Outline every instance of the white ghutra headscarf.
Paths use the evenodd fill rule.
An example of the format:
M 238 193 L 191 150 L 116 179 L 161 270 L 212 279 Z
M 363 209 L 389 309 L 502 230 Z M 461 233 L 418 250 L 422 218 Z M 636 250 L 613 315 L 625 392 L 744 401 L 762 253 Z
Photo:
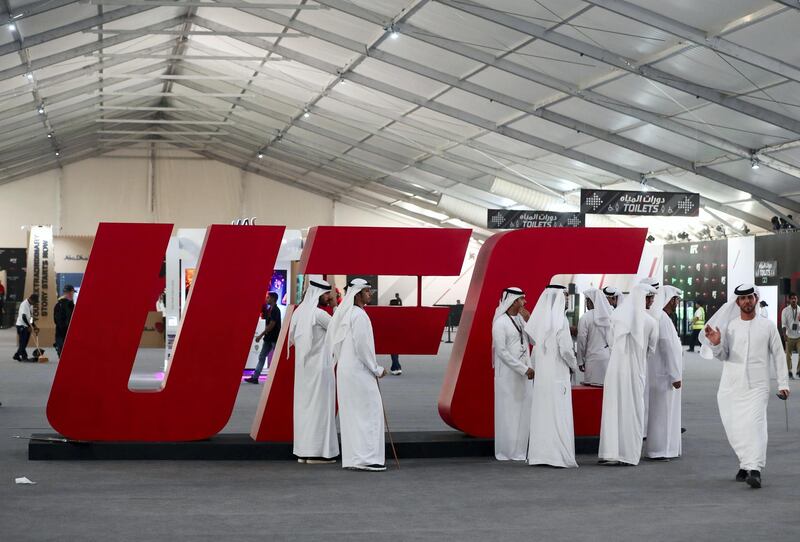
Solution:
M 533 340 L 536 347 L 546 352 L 557 343 L 557 333 L 567 325 L 565 316 L 566 302 L 564 286 L 550 285 L 541 294 L 528 321 L 525 326 L 525 330 Z
M 521 288 L 515 287 L 510 287 L 505 289 L 501 295 L 501 298 L 493 318 L 493 323 L 499 318 L 505 314 L 515 301 L 525 295 Z
M 315 319 L 315 311 L 318 310 L 319 298 L 324 294 L 331 291 L 331 285 L 318 276 L 312 275 L 309 279 L 309 285 L 301 302 L 292 314 L 288 336 L 288 346 L 296 345 L 300 346 L 303 351 L 307 352 L 311 349 L 312 331 Z
M 647 296 L 656 294 L 656 289 L 648 284 L 640 283 L 634 287 L 628 296 L 625 303 L 615 310 L 612 317 L 614 337 L 614 344 L 616 344 L 627 335 L 630 335 L 636 347 L 641 349 L 645 344 L 645 339 L 644 335 L 645 323 L 649 315 L 647 310 L 645 300 Z
M 611 319 L 614 309 L 610 304 L 607 298 L 607 294 L 602 290 L 596 288 L 592 288 L 583 292 L 583 295 L 588 299 L 592 301 L 594 313 L 594 321 L 596 325 L 603 328 L 607 328 L 611 326 Z
M 745 283 L 736 287 L 734 291 L 734 297 L 720 308 L 715 313 L 706 323 L 706 325 L 699 335 L 698 338 L 701 344 L 700 356 L 706 359 L 713 359 L 712 346 L 710 342 L 705 336 L 705 327 L 709 327 L 712 329 L 719 329 L 723 338 L 730 322 L 740 317 L 741 311 L 736 302 L 739 296 L 746 296 L 752 294 L 759 296 L 759 291 L 753 284 Z
M 660 316 L 663 307 L 666 303 L 664 299 L 664 290 L 658 280 L 651 277 L 649 278 L 645 278 L 640 281 L 640 284 L 648 285 L 656 290 L 654 301 L 648 311 L 651 316 L 657 320 Z
M 328 352 L 334 356 L 334 361 L 337 361 L 341 350 L 342 344 L 350 328 L 351 315 L 354 305 L 354 299 L 357 294 L 365 289 L 371 288 L 371 285 L 364 279 L 357 278 L 352 280 L 348 286 L 346 294 L 339 305 L 338 305 L 328 326 L 325 345 Z

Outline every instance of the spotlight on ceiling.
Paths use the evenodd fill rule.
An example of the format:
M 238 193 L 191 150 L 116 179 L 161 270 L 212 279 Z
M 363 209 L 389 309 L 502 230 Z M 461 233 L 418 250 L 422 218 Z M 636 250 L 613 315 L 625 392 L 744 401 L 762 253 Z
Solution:
M 751 159 L 751 169 L 755 170 L 759 169 L 759 162 L 757 158 L 753 157 Z
M 652 235 L 648 235 L 646 239 L 647 242 L 651 243 L 655 241 L 657 239 Z
M 677 238 L 682 241 L 686 241 L 690 240 L 690 236 L 689 235 L 687 232 L 681 232 L 677 234 Z
M 45 112 L 44 105 L 40 105 L 37 110 L 38 113 L 40 114 L 44 114 Z
M 7 26 L 8 30 L 12 32 L 16 30 L 16 26 L 14 22 L 9 22 Z
M 259 151 L 257 154 L 258 159 L 262 159 L 264 156 L 263 151 Z
M 303 118 L 309 118 L 310 116 L 310 112 L 307 110 L 309 109 L 305 109 L 303 114 Z

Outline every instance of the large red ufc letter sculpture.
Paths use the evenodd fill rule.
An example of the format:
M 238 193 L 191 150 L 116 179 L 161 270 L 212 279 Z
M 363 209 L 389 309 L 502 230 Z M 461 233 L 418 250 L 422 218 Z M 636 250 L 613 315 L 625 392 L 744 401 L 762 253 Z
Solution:
M 504 287 L 520 286 L 526 292 L 530 309 L 535 304 L 544 288 L 553 276 L 559 274 L 587 274 L 600 273 L 633 274 L 637 272 L 647 229 L 577 228 L 539 228 L 513 231 L 494 235 L 483 245 L 477 259 L 459 327 L 439 399 L 439 411 L 444 421 L 454 428 L 476 437 L 494 437 L 494 398 L 491 337 L 492 317 Z M 599 434 L 600 389 L 577 389 L 573 391 L 576 436 Z
M 180 441 L 204 439 L 215 435 L 225 426 L 232 412 L 256 324 L 283 235 L 284 226 L 239 226 L 217 225 L 209 226 L 198 263 L 197 272 L 173 349 L 173 356 L 161 390 L 150 392 L 131 392 L 127 386 L 148 311 L 153 308 L 158 292 L 154 292 L 172 228 L 171 224 L 103 224 L 99 226 L 83 281 L 80 301 L 76 306 L 47 407 L 48 420 L 57 431 L 69 439 L 99 441 Z M 217 318 L 220 302 L 224 309 L 224 319 Z M 219 298 L 221 284 L 225 287 L 224 300 Z
M 471 231 L 464 229 L 353 227 L 332 227 L 320 226 L 311 229 L 301 257 L 299 272 L 306 274 L 344 275 L 348 274 L 426 276 L 452 276 L 460 273 Z M 368 306 L 367 310 L 374 328 L 376 354 L 437 354 L 449 309 L 444 307 L 388 307 Z M 270 372 L 251 430 L 251 437 L 258 441 L 293 441 L 293 427 L 294 356 L 290 354 L 286 341 L 291 315 L 289 312 L 279 337 Z

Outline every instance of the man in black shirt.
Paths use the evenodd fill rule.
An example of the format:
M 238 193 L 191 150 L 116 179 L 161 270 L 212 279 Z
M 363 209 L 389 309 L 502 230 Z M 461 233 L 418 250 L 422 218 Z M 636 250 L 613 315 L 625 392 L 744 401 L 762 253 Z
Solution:
M 265 317 L 267 321 L 265 330 L 256 338 L 256 342 L 263 340 L 263 345 L 259 355 L 259 360 L 252 376 L 244 381 L 254 384 L 258 384 L 260 375 L 266 362 L 269 369 L 269 367 L 276 344 L 280 333 L 281 325 L 281 315 L 280 310 L 277 305 L 278 299 L 278 294 L 274 292 L 270 292 L 268 296 L 268 308 Z
M 67 284 L 64 288 L 62 297 L 59 298 L 54 309 L 55 335 L 55 348 L 57 353 L 60 358 L 67 332 L 74 309 L 74 294 L 75 288 L 71 285 Z

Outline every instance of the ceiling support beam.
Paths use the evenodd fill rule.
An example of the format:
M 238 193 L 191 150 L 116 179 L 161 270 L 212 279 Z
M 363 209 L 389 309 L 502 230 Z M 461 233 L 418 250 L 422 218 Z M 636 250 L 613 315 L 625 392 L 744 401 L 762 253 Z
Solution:
M 373 89 L 474 125 L 524 142 L 553 153 L 582 162 L 638 183 L 646 172 L 635 172 L 571 148 L 567 148 L 504 125 L 497 125 L 478 116 L 411 93 L 351 71 L 344 73 L 340 71 L 339 76 Z M 786 207 L 800 212 L 800 203 L 774 194 L 767 190 L 735 178 L 706 166 L 696 166 L 690 161 L 650 147 L 545 109 L 539 109 L 531 113 L 571 129 L 588 133 L 593 136 L 705 177 L 735 189 L 754 194 Z M 386 62 L 449 85 L 526 112 L 529 107 L 526 103 L 407 60 L 379 51 L 374 51 L 372 55 Z M 299 22 L 280 21 L 309 35 L 357 52 L 361 46 L 345 37 Z M 277 23 L 273 14 L 259 15 Z M 292 58 L 295 53 L 278 53 L 287 58 Z M 204 20 L 197 23 L 204 26 L 208 22 Z
M 706 48 L 785 78 L 800 82 L 800 68 L 788 63 L 725 39 L 725 38 L 711 36 L 704 31 L 624 0 L 584 0 L 589 3 L 625 17 L 653 27 L 702 47 Z
M 622 103 L 593 91 L 580 88 L 572 84 L 485 52 L 478 49 L 433 35 L 406 23 L 396 27 L 402 34 L 410 34 L 413 38 L 448 51 L 553 89 L 561 93 L 648 123 L 693 140 L 715 147 L 743 158 L 749 159 L 753 155 L 753 150 L 710 133 L 700 131 L 694 126 L 690 126 L 663 116 Z M 379 23 L 382 19 L 382 15 L 354 5 L 346 0 L 320 0 L 322 3 L 373 23 Z M 775 158 L 766 157 L 761 162 L 766 166 L 790 175 L 800 178 L 800 168 Z M 377 51 L 371 56 L 392 63 L 386 59 L 397 58 L 382 51 Z M 529 109 L 538 110 L 542 108 L 533 104 Z
M 648 66 L 637 66 L 636 62 L 596 46 L 557 32 L 548 32 L 546 28 L 520 18 L 509 15 L 495 8 L 477 4 L 464 0 L 437 0 L 442 4 L 477 17 L 506 27 L 521 33 L 533 36 L 541 40 L 659 83 L 666 86 L 708 101 L 737 112 L 796 133 L 800 134 L 800 120 L 792 118 L 742 100 L 724 92 L 688 81 L 676 76 Z

